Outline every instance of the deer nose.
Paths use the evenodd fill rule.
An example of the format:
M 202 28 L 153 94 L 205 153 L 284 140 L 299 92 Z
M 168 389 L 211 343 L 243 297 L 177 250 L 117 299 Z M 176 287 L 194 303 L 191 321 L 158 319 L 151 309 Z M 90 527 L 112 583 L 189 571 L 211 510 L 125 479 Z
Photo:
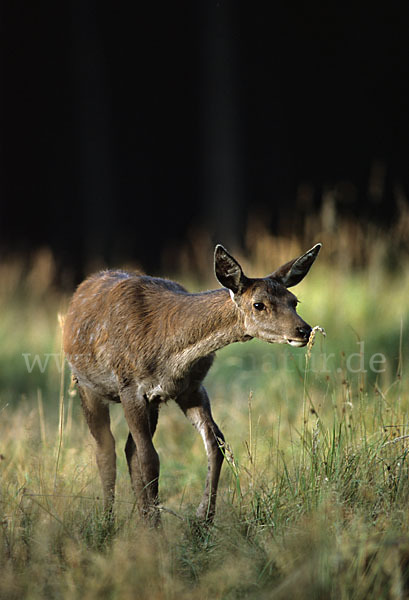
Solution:
M 304 325 L 304 326 L 296 328 L 299 335 L 305 339 L 308 340 L 312 330 L 311 331 L 311 327 L 308 325 Z

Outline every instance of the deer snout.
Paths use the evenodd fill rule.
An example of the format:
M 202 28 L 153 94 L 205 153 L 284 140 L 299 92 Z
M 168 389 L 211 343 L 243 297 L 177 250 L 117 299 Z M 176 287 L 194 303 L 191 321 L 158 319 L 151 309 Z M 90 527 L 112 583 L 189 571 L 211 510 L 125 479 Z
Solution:
M 306 324 L 301 327 L 298 327 L 296 328 L 297 332 L 301 338 L 304 338 L 307 342 L 309 338 L 312 330 L 310 326 Z
M 287 342 L 291 345 L 295 347 L 301 347 L 305 346 L 308 342 L 310 335 L 311 331 L 311 327 L 306 323 L 301 326 L 297 326 L 295 329 L 297 335 L 297 339 L 287 339 Z

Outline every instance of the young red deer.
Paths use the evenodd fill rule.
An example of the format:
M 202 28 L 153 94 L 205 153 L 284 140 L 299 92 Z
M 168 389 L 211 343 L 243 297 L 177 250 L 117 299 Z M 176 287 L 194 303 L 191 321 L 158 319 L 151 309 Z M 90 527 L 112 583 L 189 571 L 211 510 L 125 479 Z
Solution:
M 115 442 L 110 429 L 109 401 L 121 402 L 130 431 L 125 449 L 132 485 L 142 515 L 156 522 L 159 518 L 158 497 L 159 458 L 152 441 L 157 424 L 159 407 L 162 402 L 173 398 L 202 436 L 208 459 L 208 470 L 204 493 L 196 515 L 201 519 L 211 521 L 214 515 L 218 482 L 223 458 L 223 435 L 213 419 L 207 394 L 202 382 L 212 364 L 215 351 L 233 342 L 246 341 L 255 337 L 270 342 L 287 343 L 299 347 L 307 345 L 311 329 L 296 312 L 297 299 L 287 288 L 296 285 L 304 278 L 320 251 L 321 244 L 316 244 L 311 250 L 284 265 L 267 277 L 252 279 L 245 276 L 239 263 L 219 244 L 215 250 L 215 274 L 223 289 L 191 294 L 175 282 L 122 271 L 106 271 L 93 275 L 80 285 L 72 299 L 64 325 L 64 349 L 77 383 L 87 423 L 96 442 L 96 457 L 103 488 L 105 508 L 109 515 L 113 508 L 116 473 Z

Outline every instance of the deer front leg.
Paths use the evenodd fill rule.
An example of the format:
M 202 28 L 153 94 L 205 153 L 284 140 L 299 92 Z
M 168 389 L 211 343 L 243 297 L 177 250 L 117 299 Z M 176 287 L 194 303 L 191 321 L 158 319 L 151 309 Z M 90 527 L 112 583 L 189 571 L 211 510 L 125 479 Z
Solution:
M 211 523 L 214 517 L 218 483 L 222 464 L 224 456 L 220 446 L 224 441 L 224 437 L 217 425 L 214 421 L 212 417 L 209 399 L 205 389 L 202 385 L 197 391 L 185 397 L 176 400 L 188 419 L 195 427 L 199 431 L 204 443 L 208 460 L 208 468 L 204 493 L 196 514 L 198 518 L 207 522 Z
M 145 397 L 140 395 L 128 386 L 121 394 L 121 401 L 123 405 L 124 412 L 130 431 L 125 448 L 126 456 L 133 490 L 135 494 L 141 516 L 155 525 L 159 524 L 158 495 L 159 465 L 159 457 L 153 445 L 150 424 L 150 414 L 148 402 Z
M 104 509 L 108 515 L 112 515 L 115 491 L 116 469 L 115 441 L 111 432 L 110 423 L 109 407 L 101 397 L 88 388 L 78 386 L 83 410 L 90 431 L 96 442 L 96 458 L 103 489 L 104 505 Z

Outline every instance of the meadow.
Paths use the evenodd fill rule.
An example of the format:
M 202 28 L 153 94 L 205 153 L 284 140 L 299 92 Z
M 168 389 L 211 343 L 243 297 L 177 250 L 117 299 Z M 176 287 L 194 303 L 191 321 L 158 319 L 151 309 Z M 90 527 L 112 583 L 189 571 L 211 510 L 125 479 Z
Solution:
M 409 267 L 407 215 L 387 234 L 349 224 L 305 242 L 294 238 L 273 239 L 259 224 L 249 229 L 243 263 L 250 275 L 264 275 L 320 239 L 325 247 L 306 279 L 293 290 L 301 301 L 299 312 L 308 323 L 326 328 L 326 338 L 317 331 L 315 344 L 310 350 L 270 345 L 255 340 L 221 349 L 206 381 L 215 419 L 225 434 L 227 443 L 214 526 L 205 529 L 193 519 L 207 472 L 202 441 L 173 402 L 163 406 L 155 439 L 161 462 L 160 492 L 162 508 L 162 528 L 150 531 L 138 522 L 123 450 L 127 433 L 120 406 L 112 406 L 113 430 L 117 440 L 118 474 L 115 526 L 109 530 L 101 512 L 101 491 L 93 448 L 61 350 L 59 315 L 65 312 L 68 296 L 55 286 L 55 263 L 46 248 L 27 262 L 12 257 L 0 264 L 0 561 L 0 599 L 136 599 L 334 598 L 344 599 L 409 597 L 409 375 L 405 361 L 409 353 Z M 211 272 L 212 248 L 204 235 L 191 249 L 181 252 L 173 272 L 162 273 L 176 278 L 192 290 L 217 287 Z

